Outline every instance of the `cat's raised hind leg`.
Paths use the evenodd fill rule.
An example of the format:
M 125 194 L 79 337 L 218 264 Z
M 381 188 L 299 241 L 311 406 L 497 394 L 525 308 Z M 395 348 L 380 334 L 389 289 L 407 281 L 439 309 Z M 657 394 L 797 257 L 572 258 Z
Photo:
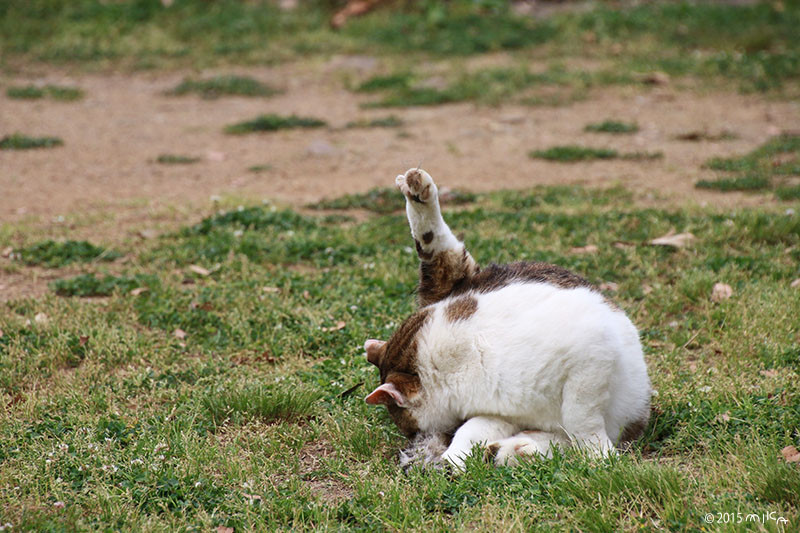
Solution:
M 479 268 L 463 244 L 452 232 L 442 217 L 438 195 L 438 190 L 430 175 L 422 169 L 410 169 L 396 178 L 396 184 L 406 199 L 406 211 L 411 231 L 420 261 L 420 275 L 419 296 L 420 304 L 424 306 L 438 301 L 448 296 L 457 285 L 463 283 L 478 272 Z

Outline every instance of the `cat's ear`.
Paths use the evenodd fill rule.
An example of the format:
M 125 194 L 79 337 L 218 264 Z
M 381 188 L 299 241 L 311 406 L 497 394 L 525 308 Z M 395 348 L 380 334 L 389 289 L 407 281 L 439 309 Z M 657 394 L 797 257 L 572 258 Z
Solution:
M 372 365 L 378 366 L 382 357 L 385 352 L 385 348 L 386 342 L 374 339 L 370 339 L 365 342 L 364 346 L 366 353 L 366 358 Z
M 378 387 L 366 397 L 365 401 L 369 404 L 378 404 L 404 406 L 405 401 L 405 397 L 397 387 L 392 382 L 386 382 Z

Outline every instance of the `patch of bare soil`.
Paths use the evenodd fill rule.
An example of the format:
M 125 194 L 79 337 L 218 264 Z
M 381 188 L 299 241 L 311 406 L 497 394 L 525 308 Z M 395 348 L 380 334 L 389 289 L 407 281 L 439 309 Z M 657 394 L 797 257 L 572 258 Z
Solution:
M 703 203 L 732 206 L 774 202 L 769 195 L 713 192 L 693 188 L 696 181 L 715 177 L 701 165 L 711 157 L 744 154 L 782 131 L 800 129 L 800 107 L 797 102 L 771 101 L 759 95 L 741 95 L 735 91 L 707 93 L 679 89 L 671 85 L 653 87 L 617 87 L 594 90 L 588 99 L 564 107 L 478 106 L 471 103 L 389 110 L 359 108 L 373 97 L 345 90 L 344 77 L 368 77 L 380 64 L 373 58 L 354 56 L 316 62 L 258 68 L 233 68 L 222 71 L 121 74 L 65 74 L 52 68 L 1 79 L 2 84 L 53 83 L 80 86 L 87 96 L 78 102 L 12 100 L 0 94 L 0 136 L 18 132 L 33 136 L 59 136 L 65 145 L 50 149 L 0 152 L 0 221 L 26 223 L 48 234 L 90 239 L 108 244 L 133 241 L 138 233 L 189 222 L 210 211 L 214 195 L 275 200 L 297 206 L 318 200 L 393 185 L 395 175 L 420 163 L 443 186 L 478 191 L 525 188 L 541 184 L 625 185 L 641 201 L 660 204 Z M 195 96 L 175 97 L 163 95 L 188 75 L 199 77 L 231 72 L 248 75 L 285 90 L 272 98 L 229 97 L 209 101 Z M 664 158 L 646 161 L 615 160 L 567 164 L 530 159 L 527 152 L 564 144 L 576 144 L 627 151 L 663 152 Z M 223 127 L 267 113 L 294 114 L 327 120 L 329 128 L 227 136 Z M 585 124 L 610 119 L 638 122 L 641 129 L 637 134 L 619 136 L 584 132 Z M 396 115 L 407 124 L 401 128 L 346 129 L 349 121 L 382 117 Z M 199 163 L 167 166 L 156 161 L 161 153 L 199 157 Z M 693 142 L 675 138 L 693 132 L 709 132 Z M 714 139 L 722 131 L 736 134 L 734 140 Z M 3 275 L 0 285 L 15 285 L 15 280 Z M 62 217 L 83 222 L 65 226 Z M 267 167 L 258 173 L 248 170 L 252 166 Z

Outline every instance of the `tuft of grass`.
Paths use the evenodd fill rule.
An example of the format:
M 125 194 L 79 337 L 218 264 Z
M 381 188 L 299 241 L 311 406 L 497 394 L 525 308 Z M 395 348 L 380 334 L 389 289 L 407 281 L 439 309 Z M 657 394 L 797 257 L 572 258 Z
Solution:
M 83 274 L 71 278 L 56 280 L 50 284 L 51 289 L 60 296 L 96 297 L 101 296 L 109 296 L 117 291 L 125 293 L 138 288 L 147 287 L 153 287 L 158 285 L 158 278 L 152 275 L 139 274 L 132 276 L 115 276 L 109 275 L 99 278 L 92 274 Z
M 55 147 L 63 145 L 63 141 L 59 138 L 55 137 L 31 137 L 20 133 L 16 133 L 9 136 L 3 137 L 0 141 L 0 149 L 11 150 L 17 150 L 34 149 Z
M 187 156 L 183 155 L 167 154 L 160 154 L 156 159 L 156 163 L 172 165 L 177 164 L 192 164 L 200 161 L 202 159 L 198 157 Z
M 321 397 L 320 393 L 307 387 L 286 384 L 276 385 L 246 384 L 223 389 L 214 389 L 206 393 L 201 400 L 203 406 L 212 423 L 217 426 L 225 424 L 239 424 L 249 420 L 258 419 L 267 422 L 278 420 L 285 420 L 289 421 L 309 417 L 315 413 L 317 403 Z
M 712 142 L 734 140 L 738 138 L 737 134 L 728 130 L 724 130 L 716 134 L 713 134 L 706 131 L 698 130 L 693 130 L 678 134 L 674 137 L 676 140 L 689 141 L 710 141 Z
M 9 98 L 16 99 L 39 99 L 47 96 L 55 100 L 66 101 L 74 101 L 84 97 L 84 90 L 73 87 L 53 85 L 47 85 L 43 87 L 39 87 L 32 85 L 26 86 L 7 87 L 6 94 Z
M 770 179 L 762 175 L 755 174 L 732 178 L 721 178 L 713 180 L 701 180 L 696 183 L 696 188 L 713 189 L 725 192 L 732 191 L 755 191 L 769 189 L 771 184 Z
M 544 150 L 530 151 L 529 157 L 561 162 L 574 162 L 601 159 L 613 159 L 619 156 L 617 150 L 607 149 L 601 149 L 572 145 L 557 146 Z
M 779 199 L 784 200 L 796 200 L 800 199 L 800 185 L 796 185 L 792 186 L 779 187 L 775 189 L 775 194 Z
M 203 79 L 185 79 L 178 85 L 165 94 L 178 96 L 193 93 L 207 99 L 214 99 L 223 96 L 233 96 L 266 97 L 278 94 L 277 90 L 253 78 L 245 76 L 227 75 Z
M 627 160 L 639 161 L 643 161 L 654 160 L 663 158 L 663 152 L 658 151 L 654 152 L 636 151 L 638 152 L 631 152 L 620 154 L 620 159 Z
M 258 173 L 265 172 L 273 170 L 273 166 L 269 164 L 263 164 L 261 165 L 254 165 L 247 168 L 248 172 Z
M 276 131 L 281 129 L 312 128 L 324 127 L 328 124 L 321 119 L 299 117 L 295 115 L 288 116 L 282 116 L 274 114 L 262 115 L 250 121 L 241 122 L 233 125 L 227 126 L 224 131 L 229 134 L 242 134 L 267 131 Z
M 723 177 L 713 181 L 703 180 L 697 183 L 696 187 L 707 188 L 714 188 L 721 191 L 744 190 L 765 190 L 777 185 L 779 189 L 785 189 L 781 182 L 785 181 L 789 176 L 800 176 L 800 135 L 786 134 L 774 137 L 761 146 L 747 154 L 738 157 L 724 158 L 713 158 L 704 165 L 708 168 L 728 173 L 729 177 Z M 792 193 L 784 190 L 780 193 L 776 193 L 780 199 L 791 199 Z
M 94 245 L 86 241 L 77 241 L 69 240 L 61 242 L 46 240 L 14 251 L 15 256 L 29 265 L 39 265 L 51 268 L 62 267 L 76 262 L 113 261 L 123 255 L 119 252 Z
M 309 204 L 305 207 L 318 210 L 327 209 L 338 210 L 363 209 L 382 214 L 400 211 L 405 208 L 405 201 L 395 188 L 374 188 L 366 193 L 345 195 L 341 197 Z M 445 205 L 463 205 L 475 202 L 477 198 L 475 194 L 463 191 L 448 191 L 440 196 L 441 203 Z
M 612 120 L 606 120 L 599 123 L 592 123 L 585 126 L 584 130 L 588 132 L 597 132 L 617 134 L 628 134 L 638 132 L 639 128 L 637 124 L 633 122 L 630 123 Z
M 393 128 L 403 126 L 404 122 L 399 118 L 394 115 L 390 115 L 386 117 L 373 119 L 360 119 L 362 120 L 348 122 L 346 126 L 348 128 Z

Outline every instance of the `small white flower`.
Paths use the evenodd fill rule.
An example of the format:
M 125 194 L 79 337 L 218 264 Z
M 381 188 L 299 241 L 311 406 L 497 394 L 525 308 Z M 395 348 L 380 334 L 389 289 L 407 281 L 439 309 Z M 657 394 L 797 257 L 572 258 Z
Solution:
M 69 449 L 69 445 L 65 444 L 67 443 L 63 443 L 59 445 L 59 449 L 63 451 L 67 451 Z
M 233 232 L 234 237 L 241 237 L 243 234 L 243 230 L 239 229 Z
M 131 465 L 140 465 L 144 463 L 144 462 L 142 459 L 138 458 L 131 460 Z
M 404 252 L 408 253 L 409 254 L 413 254 L 415 250 L 408 246 L 407 246 L 403 248 Z
M 65 507 L 65 503 L 62 501 L 57 501 L 53 503 L 53 506 L 58 509 L 64 508 Z
M 785 214 L 788 216 L 793 216 L 795 213 L 795 209 L 791 208 L 787 208 L 789 209 L 786 209 Z
M 13 524 L 9 522 L 3 523 L 5 524 L 0 525 L 0 531 L 5 531 L 6 529 L 10 529 L 9 530 L 13 528 Z
M 167 448 L 167 444 L 163 442 L 159 442 L 154 448 L 153 452 L 156 453 L 163 449 Z
M 351 311 L 357 311 L 358 309 L 359 308 L 355 305 L 351 305 L 350 308 Z
M 203 484 L 199 481 L 198 481 L 194 484 L 195 487 L 199 487 Z

